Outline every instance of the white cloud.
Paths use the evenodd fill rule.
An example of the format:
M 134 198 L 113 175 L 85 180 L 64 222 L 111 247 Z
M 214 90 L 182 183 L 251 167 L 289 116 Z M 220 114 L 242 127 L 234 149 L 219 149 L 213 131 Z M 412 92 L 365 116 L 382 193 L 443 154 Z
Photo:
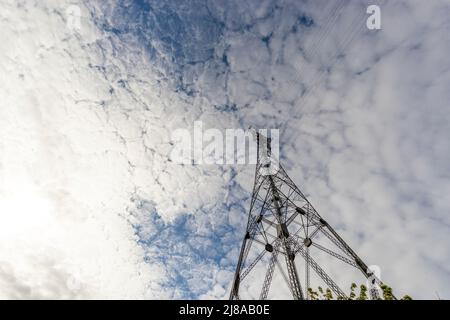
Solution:
M 150 283 L 162 273 L 158 266 L 144 263 L 142 249 L 137 244 L 132 229 L 123 216 L 132 190 L 126 148 L 96 101 L 105 97 L 110 85 L 89 67 L 90 57 L 83 47 L 99 36 L 92 24 L 83 20 L 85 37 L 77 37 L 66 28 L 62 14 L 67 4 L 49 2 L 45 4 L 19 3 L 12 1 L 2 4 L 1 70 L 4 80 L 0 89 L 2 97 L 0 112 L 1 158 L 0 177 L 1 239 L 0 252 L 2 272 L 0 298 L 134 298 L 145 297 Z
M 287 1 L 276 7 L 273 1 L 266 1 L 255 10 L 253 2 L 191 2 L 194 10 L 155 3 L 149 16 L 131 0 L 126 8 L 114 2 L 85 2 L 82 6 L 81 32 L 75 33 L 66 27 L 64 13 L 70 2 L 52 1 L 18 4 L 11 0 L 0 5 L 0 69 L 1 78 L 0 133 L 0 284 L 2 298 L 61 297 L 75 298 L 226 297 L 246 220 L 253 175 L 252 167 L 181 166 L 169 161 L 171 133 L 175 128 L 192 128 L 195 120 L 203 120 L 207 128 L 281 127 L 284 166 L 325 218 L 331 222 L 363 258 L 382 267 L 383 278 L 399 292 L 433 299 L 435 290 L 443 297 L 448 296 L 448 219 L 450 182 L 447 171 L 450 149 L 447 137 L 450 132 L 447 105 L 450 97 L 447 88 L 450 80 L 448 4 L 444 1 L 425 2 L 417 1 L 382 1 L 382 31 L 372 33 L 358 26 L 364 26 L 364 3 Z M 333 24 L 326 24 L 335 8 L 345 13 L 331 16 Z M 178 23 L 165 24 L 169 15 Z M 315 24 L 308 25 L 311 16 Z

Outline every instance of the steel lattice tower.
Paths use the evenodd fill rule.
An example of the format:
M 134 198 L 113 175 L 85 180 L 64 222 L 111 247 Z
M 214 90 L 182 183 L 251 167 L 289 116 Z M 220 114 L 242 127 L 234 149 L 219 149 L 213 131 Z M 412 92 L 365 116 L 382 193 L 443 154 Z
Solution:
M 338 299 L 347 299 L 346 295 L 336 282 L 325 270 L 315 258 L 317 252 L 327 256 L 327 261 L 334 260 L 354 270 L 370 280 L 368 292 L 371 299 L 380 298 L 379 287 L 382 283 L 368 268 L 362 260 L 328 223 L 322 218 L 279 164 L 271 159 L 271 144 L 270 139 L 256 132 L 257 148 L 257 160 L 256 171 L 245 237 L 244 237 L 229 299 L 236 300 L 240 299 L 240 289 L 249 281 L 246 288 L 259 286 L 259 300 L 267 300 L 276 267 L 284 280 L 278 279 L 285 283 L 291 296 L 297 300 L 309 299 L 309 292 L 312 270 L 316 279 L 332 290 Z M 248 280 L 256 270 L 260 271 L 252 280 Z M 302 277 L 299 276 L 298 267 L 302 265 Z

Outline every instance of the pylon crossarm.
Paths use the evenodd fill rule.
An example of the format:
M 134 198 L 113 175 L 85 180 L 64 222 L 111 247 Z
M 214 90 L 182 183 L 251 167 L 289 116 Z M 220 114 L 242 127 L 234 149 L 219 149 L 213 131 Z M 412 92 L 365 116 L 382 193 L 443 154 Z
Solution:
M 356 268 L 360 268 L 358 266 L 354 261 L 347 258 L 329 249 L 314 242 L 312 242 L 312 246 L 313 246 L 330 255 Z
M 264 248 L 268 242 L 264 242 L 260 240 L 255 238 L 254 240 L 253 238 L 253 241 L 263 246 Z
M 354 259 L 354 260 L 358 267 L 367 278 L 374 276 L 370 271 L 367 266 L 357 255 L 350 247 L 338 234 L 330 225 L 326 224 L 326 226 L 328 229 L 332 234 L 330 238 L 331 239 L 334 237 L 339 244 L 340 242 L 340 248 L 349 256 Z M 321 230 L 326 234 L 327 234 L 326 230 Z
M 307 214 L 308 216 L 312 216 L 311 215 L 318 220 L 321 218 L 319 214 L 318 214 L 307 200 L 304 199 L 300 200 L 306 203 L 300 208 L 306 207 L 310 207 L 312 209 L 307 209 L 306 215 Z M 293 208 L 297 208 L 298 207 L 296 203 L 294 203 L 291 196 L 288 197 L 280 190 L 277 191 L 291 204 Z M 294 220 L 297 215 L 299 215 L 299 213 L 297 211 L 293 213 L 293 215 L 285 222 L 288 223 L 288 221 Z
M 374 281 L 379 285 L 382 284 L 381 280 L 377 278 L 374 274 L 371 273 L 367 266 L 356 254 L 348 245 L 337 233 L 334 229 L 332 229 L 327 223 L 327 227 L 332 233 L 332 235 L 328 233 L 328 231 L 322 228 L 321 232 L 325 235 L 337 246 L 346 254 L 353 259 L 351 265 L 359 269 L 363 274 L 366 278 L 370 278 Z
M 303 200 L 309 203 L 309 202 L 306 197 L 296 185 L 289 177 L 282 166 L 280 164 L 279 169 L 279 174 L 277 175 L 278 179 L 282 181 L 284 183 L 289 186 L 296 191 L 297 194 L 299 194 Z M 285 177 L 286 178 L 281 178 L 281 176 Z
M 266 230 L 266 234 L 269 240 L 269 237 L 270 239 L 275 240 L 279 237 L 278 236 L 271 233 L 267 231 Z M 267 241 L 269 242 L 271 241 Z
M 310 227 L 317 226 L 315 227 L 320 227 L 322 226 L 318 223 L 312 223 L 306 226 L 305 225 L 304 223 L 300 223 L 300 222 L 294 220 L 293 222 L 292 220 L 292 224 L 296 225 L 299 228 L 292 234 L 298 234 L 303 230 L 305 236 L 307 236 L 307 231 L 308 231 Z
M 272 221 L 266 218 L 267 217 L 262 217 L 261 220 L 267 224 L 275 228 L 277 227 L 277 225 L 276 221 Z
M 283 192 L 280 189 L 279 191 L 280 193 L 295 206 L 296 206 L 295 203 L 293 203 L 291 199 L 292 197 L 292 195 L 287 195 Z M 307 199 L 300 195 L 300 199 L 297 200 L 304 202 L 305 204 L 303 206 L 309 203 Z M 289 189 L 293 191 L 296 191 L 294 187 L 290 186 L 289 185 Z M 283 181 L 285 181 L 284 180 L 278 177 L 277 179 Z M 294 193 L 296 192 L 291 192 Z
M 293 213 L 286 221 L 286 225 L 288 225 L 289 226 L 299 214 L 297 211 Z
M 332 242 L 344 253 L 350 257 L 354 258 L 351 255 L 342 244 L 342 243 L 335 238 L 331 235 L 328 232 L 328 231 L 322 228 L 321 231 L 322 235 L 323 234 Z
M 299 249 L 305 247 L 305 243 L 304 242 L 305 238 L 301 237 L 296 234 L 295 234 L 291 236 L 291 240 L 294 244 L 294 248 L 293 250 L 294 254 L 297 254 Z M 318 233 L 321 228 L 319 225 L 309 236 L 309 240 L 310 238 L 312 240 Z M 300 240 L 302 241 L 299 241 Z
M 287 178 L 283 179 L 278 175 L 277 178 L 286 184 L 298 194 L 303 202 L 309 207 L 308 213 L 311 213 L 319 219 L 321 218 L 313 206 L 306 197 L 301 191 L 289 177 L 282 167 L 280 166 L 282 165 L 279 166 L 281 174 Z
M 327 274 L 317 263 L 312 257 L 308 255 L 310 265 L 316 273 L 328 286 L 337 296 L 342 298 L 347 299 L 347 296 L 345 294 L 333 280 Z M 307 257 L 307 253 L 305 252 L 304 248 L 300 248 L 299 253 L 305 258 Z

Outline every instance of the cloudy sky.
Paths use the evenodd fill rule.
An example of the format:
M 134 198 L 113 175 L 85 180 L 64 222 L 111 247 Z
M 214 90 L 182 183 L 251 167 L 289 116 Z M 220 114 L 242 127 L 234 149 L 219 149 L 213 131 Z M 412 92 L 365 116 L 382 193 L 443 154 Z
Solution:
M 244 232 L 255 167 L 250 165 L 181 165 L 171 160 L 172 133 L 179 128 L 192 129 L 195 121 L 202 121 L 205 128 L 279 128 L 282 162 L 287 172 L 323 216 L 368 264 L 380 265 L 382 277 L 399 295 L 408 293 L 415 298 L 450 298 L 450 63 L 450 0 L 273 0 L 194 0 L 188 1 L 114 0 L 0 0 L 0 298 L 68 298 L 207 299 L 227 297 Z M 381 6 L 382 30 L 368 30 L 366 8 L 372 4 Z

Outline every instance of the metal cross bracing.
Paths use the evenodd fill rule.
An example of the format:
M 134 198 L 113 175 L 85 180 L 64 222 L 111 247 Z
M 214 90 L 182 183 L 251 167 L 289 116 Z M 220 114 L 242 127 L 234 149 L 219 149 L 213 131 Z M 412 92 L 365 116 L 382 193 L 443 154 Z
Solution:
M 255 178 L 246 231 L 241 248 L 229 299 L 248 299 L 249 297 L 241 297 L 241 293 L 250 293 L 250 298 L 268 299 L 270 291 L 274 291 L 273 297 L 277 298 L 276 294 L 283 292 L 278 288 L 284 284 L 284 293 L 297 300 L 309 299 L 309 293 L 312 283 L 329 288 L 338 299 L 346 299 L 347 295 L 334 278 L 345 278 L 343 267 L 347 267 L 367 278 L 371 279 L 373 287 L 369 288 L 370 298 L 375 299 L 379 298 L 377 287 L 383 283 L 370 272 L 367 266 L 330 225 L 322 218 L 280 165 L 271 158 L 270 139 L 256 133 L 258 153 Z

